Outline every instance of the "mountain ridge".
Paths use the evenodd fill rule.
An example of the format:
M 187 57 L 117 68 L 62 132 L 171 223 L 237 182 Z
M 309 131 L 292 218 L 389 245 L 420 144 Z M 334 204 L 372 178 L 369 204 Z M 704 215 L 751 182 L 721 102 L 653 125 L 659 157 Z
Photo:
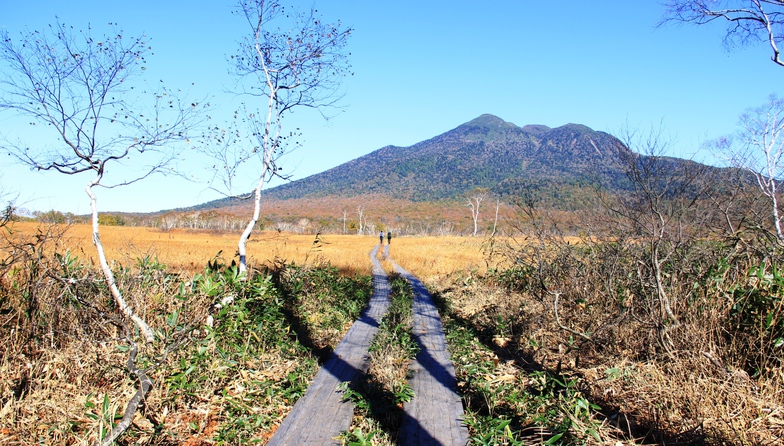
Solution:
M 588 191 L 590 185 L 599 183 L 611 190 L 622 190 L 628 187 L 628 180 L 618 166 L 618 150 L 627 150 L 624 144 L 611 134 L 594 130 L 585 125 L 571 123 L 553 128 L 544 125 L 530 124 L 520 127 L 497 116 L 486 113 L 443 133 L 407 147 L 388 145 L 340 165 L 307 177 L 263 191 L 265 200 L 287 200 L 309 198 L 340 197 L 347 198 L 365 195 L 379 195 L 417 202 L 460 200 L 469 192 L 478 188 L 493 192 L 501 198 L 514 197 L 523 188 L 534 188 L 549 197 L 552 205 L 569 209 L 589 204 Z M 189 209 L 215 209 L 247 202 L 229 198 L 209 202 Z

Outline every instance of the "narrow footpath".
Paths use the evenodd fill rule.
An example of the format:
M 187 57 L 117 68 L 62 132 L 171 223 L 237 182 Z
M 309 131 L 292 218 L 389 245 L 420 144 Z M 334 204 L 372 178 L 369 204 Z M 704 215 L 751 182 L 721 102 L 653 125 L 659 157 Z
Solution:
M 447 345 L 440 316 L 430 295 L 422 283 L 409 272 L 392 262 L 397 273 L 406 279 L 414 290 L 413 315 L 413 333 L 421 349 L 409 366 L 412 375 L 408 382 L 415 393 L 415 397 L 405 405 L 398 445 L 423 446 L 439 445 L 444 446 L 462 446 L 467 444 L 469 438 L 467 427 L 463 421 L 464 413 L 461 399 L 457 392 L 457 385 L 454 367 L 447 349 Z
M 349 429 L 353 416 L 354 404 L 345 398 L 340 388 L 341 384 L 357 380 L 369 367 L 368 348 L 378 329 L 379 323 L 387 311 L 390 301 L 389 297 L 390 287 L 387 275 L 376 257 L 379 248 L 377 245 L 371 252 L 374 293 L 368 306 L 349 330 L 311 382 L 304 396 L 297 401 L 292 410 L 275 433 L 268 444 L 273 446 L 330 445 L 339 445 L 341 441 L 335 440 L 341 433 Z
M 344 398 L 341 384 L 357 380 L 369 367 L 368 348 L 378 330 L 379 323 L 388 310 L 390 287 L 387 275 L 377 257 L 379 244 L 371 252 L 374 293 L 367 308 L 352 326 L 314 378 L 303 397 L 298 401 L 270 440 L 269 445 L 339 445 L 338 436 L 350 428 L 355 404 Z M 441 319 L 429 293 L 419 280 L 392 261 L 396 271 L 410 283 L 415 293 L 413 307 L 413 332 L 421 350 L 409 366 L 412 376 L 408 382 L 416 394 L 403 408 L 404 412 L 398 444 L 404 446 L 465 446 L 468 441 L 468 432 L 463 420 L 462 402 L 456 391 L 455 371 L 448 352 Z M 389 260 L 389 244 L 382 253 L 385 260 Z

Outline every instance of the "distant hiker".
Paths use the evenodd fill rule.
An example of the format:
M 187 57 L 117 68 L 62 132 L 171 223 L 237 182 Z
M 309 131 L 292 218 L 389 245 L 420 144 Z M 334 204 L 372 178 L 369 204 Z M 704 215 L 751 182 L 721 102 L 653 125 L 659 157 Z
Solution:
M 384 235 L 383 231 L 382 230 L 379 234 L 380 240 L 380 245 L 383 245 Z
M 391 244 L 391 239 L 392 237 L 391 232 L 387 232 L 388 245 L 389 244 Z

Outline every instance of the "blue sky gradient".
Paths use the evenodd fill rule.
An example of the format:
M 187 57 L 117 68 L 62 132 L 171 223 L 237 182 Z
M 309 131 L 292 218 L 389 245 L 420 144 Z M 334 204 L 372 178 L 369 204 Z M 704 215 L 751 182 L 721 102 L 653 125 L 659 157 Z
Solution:
M 325 170 L 387 145 L 407 146 L 443 133 L 486 112 L 518 125 L 539 124 L 555 127 L 574 122 L 614 134 L 627 124 L 645 129 L 660 126 L 676 141 L 671 155 L 719 163 L 700 148 L 705 141 L 735 131 L 738 117 L 746 109 L 763 103 L 768 95 L 777 92 L 784 69 L 771 63 L 765 43 L 729 50 L 722 45 L 722 25 L 655 27 L 664 12 L 658 1 L 502 1 L 468 2 L 447 0 L 376 2 L 349 0 L 319 0 L 314 4 L 328 22 L 339 19 L 354 30 L 349 45 L 354 75 L 344 81 L 343 111 L 327 122 L 312 110 L 295 111 L 283 125 L 302 128 L 304 145 L 286 157 L 283 168 L 297 179 Z M 234 52 L 247 25 L 231 12 L 234 5 L 229 0 L 191 1 L 1 1 L 0 24 L 14 36 L 24 29 L 40 29 L 58 19 L 82 29 L 89 23 L 98 35 L 109 22 L 117 22 L 128 34 L 146 33 L 154 50 L 144 77 L 152 83 L 163 79 L 168 87 L 189 89 L 192 98 L 209 98 L 215 118 L 229 115 L 242 100 L 226 92 L 232 85 L 226 57 Z M 82 190 L 90 175 L 67 178 L 55 173 L 37 173 L 3 161 L 0 186 L 18 198 L 18 204 L 30 210 L 56 209 L 80 214 L 89 213 L 89 201 Z M 172 177 L 157 176 L 129 187 L 98 191 L 100 209 L 107 211 L 146 212 L 193 205 L 221 197 L 202 183 L 191 183 Z M 16 118 L 0 112 L 0 134 L 14 138 Z M 251 190 L 254 179 L 247 177 L 244 190 Z M 295 2 L 307 8 L 312 2 Z M 185 166 L 195 169 L 195 160 Z

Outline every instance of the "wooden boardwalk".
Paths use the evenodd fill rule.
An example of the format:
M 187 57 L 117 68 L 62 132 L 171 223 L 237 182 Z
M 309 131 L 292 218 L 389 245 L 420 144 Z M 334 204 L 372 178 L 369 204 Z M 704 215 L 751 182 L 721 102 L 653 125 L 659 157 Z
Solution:
M 339 445 L 341 441 L 335 440 L 341 433 L 349 429 L 353 416 L 354 406 L 352 402 L 346 400 L 340 387 L 344 383 L 357 380 L 369 367 L 368 348 L 378 329 L 379 324 L 388 309 L 390 288 L 387 276 L 376 256 L 378 249 L 377 245 L 371 252 L 374 292 L 369 304 L 360 317 L 352 326 L 314 378 L 303 397 L 298 400 L 292 410 L 279 427 L 268 444 L 276 446 L 283 445 L 297 446 L 304 445 Z
M 462 446 L 467 444 L 469 438 L 467 427 L 463 421 L 463 408 L 461 399 L 458 394 L 454 368 L 449 355 L 441 319 L 429 293 L 421 282 L 410 273 L 393 262 L 397 272 L 408 281 L 414 290 L 413 317 L 413 332 L 421 349 L 408 368 L 414 374 L 408 381 L 415 393 L 415 397 L 404 405 L 404 412 L 398 444 L 402 445 L 431 446 Z
M 298 401 L 270 440 L 269 445 L 339 445 L 338 436 L 349 429 L 353 415 L 354 404 L 344 399 L 341 384 L 357 380 L 369 367 L 367 350 L 389 305 L 390 287 L 386 273 L 377 259 L 378 245 L 371 252 L 374 292 L 368 307 L 353 325 L 315 377 L 302 398 Z M 467 428 L 462 421 L 463 411 L 461 400 L 456 391 L 455 372 L 448 353 L 440 317 L 427 290 L 414 276 L 392 262 L 396 270 L 409 281 L 415 293 L 413 308 L 413 331 L 421 348 L 420 352 L 408 368 L 414 373 L 409 382 L 416 396 L 405 406 L 398 444 L 424 446 L 465 446 L 468 441 Z M 383 251 L 384 260 L 389 257 L 389 245 Z

